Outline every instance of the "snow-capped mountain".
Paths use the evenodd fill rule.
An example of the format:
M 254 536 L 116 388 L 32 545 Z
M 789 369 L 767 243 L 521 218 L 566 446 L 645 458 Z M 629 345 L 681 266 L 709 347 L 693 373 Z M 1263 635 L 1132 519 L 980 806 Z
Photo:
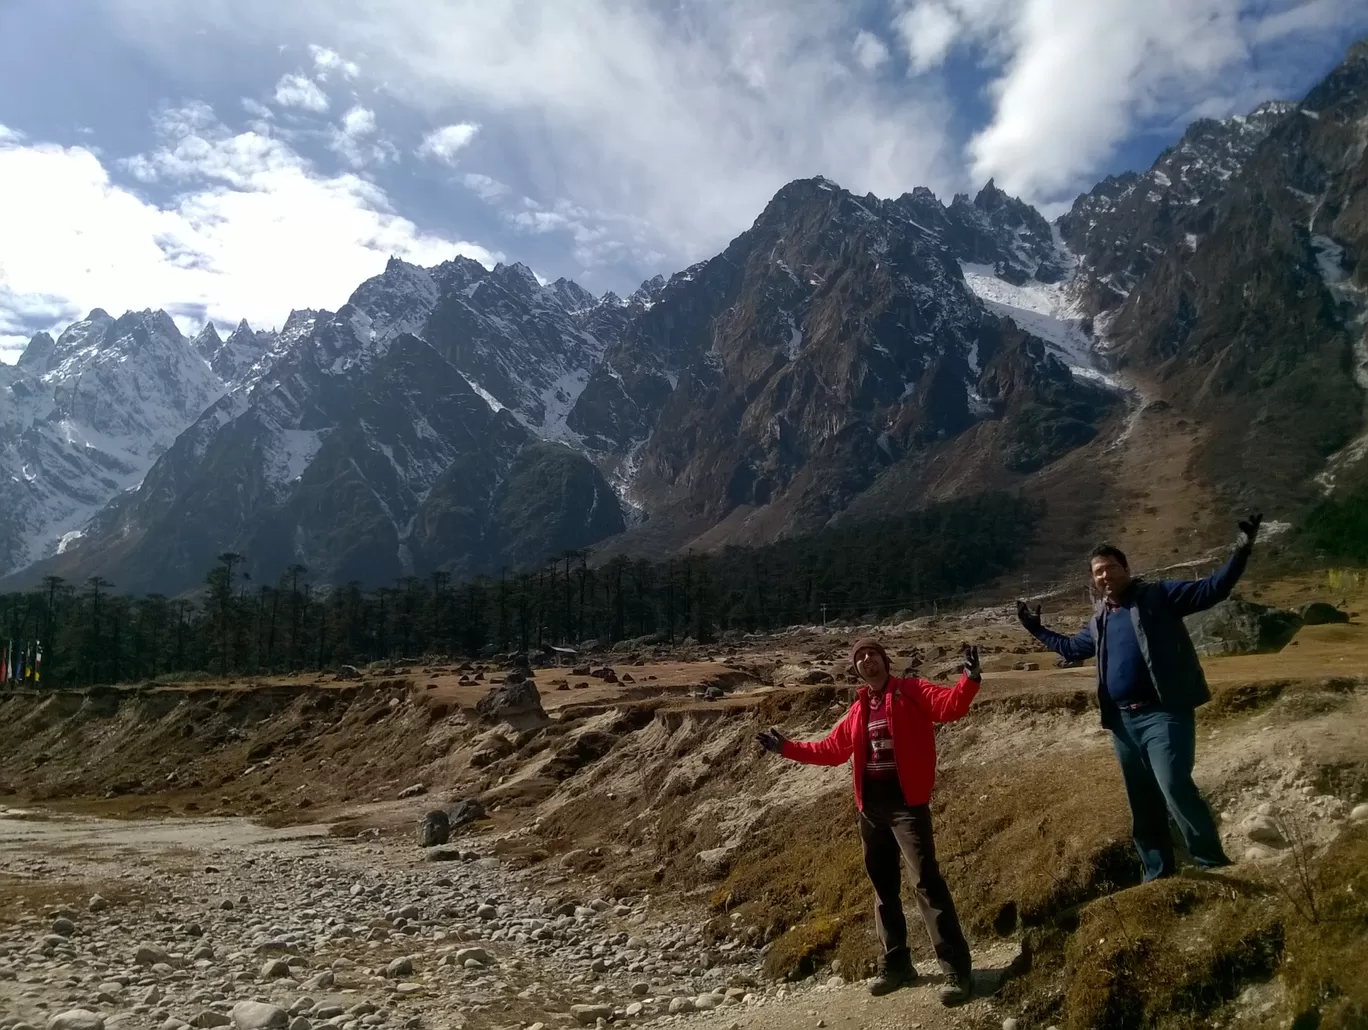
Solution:
M 1106 179 L 1054 224 L 992 184 L 944 204 L 924 188 L 890 199 L 854 195 L 822 177 L 790 182 L 721 254 L 643 284 L 627 298 L 593 296 L 568 279 L 545 284 L 520 263 L 487 268 L 461 257 L 427 269 L 394 259 L 335 312 L 295 311 L 279 333 L 206 331 L 186 342 L 163 315 L 92 316 L 55 340 L 37 336 L 16 368 L 0 367 L 0 459 L 27 489 L 25 515 L 0 523 L 0 556 L 16 566 L 67 545 L 29 573 L 103 574 L 132 589 L 180 590 L 197 584 L 219 550 L 240 550 L 259 581 L 299 560 L 326 581 L 377 581 L 441 569 L 461 575 L 514 566 L 601 541 L 632 523 L 655 550 L 774 538 L 841 518 L 905 511 L 934 495 L 1022 485 L 1103 433 L 1125 406 L 1164 400 L 1203 427 L 1192 450 L 1194 468 L 1232 503 L 1294 502 L 1364 470 L 1368 288 L 1368 186 L 1362 163 L 1368 102 L 1368 47 L 1362 44 L 1300 104 L 1267 104 L 1244 118 L 1198 122 L 1145 173 Z M 79 453 L 85 462 L 69 476 L 37 476 Z M 80 383 L 108 376 L 98 404 Z
M 61 549 L 78 537 L 86 521 L 117 493 L 137 486 L 155 460 L 229 386 L 182 335 L 165 311 L 130 312 L 117 319 L 98 308 L 53 340 L 46 333 L 35 336 L 15 367 L 0 366 L 0 480 L 6 484 L 4 505 L 0 505 L 0 570 L 14 570 Z
M 1224 120 L 1202 119 L 1193 123 L 1177 143 L 1163 152 L 1147 172 L 1109 176 L 1074 202 L 1069 211 L 1058 219 L 1060 237 L 1079 258 L 1083 269 L 1076 290 L 1084 311 L 1093 315 L 1119 307 L 1160 256 L 1181 245 L 1191 249 L 1210 231 L 1215 207 L 1273 128 L 1298 109 L 1295 103 L 1278 101 L 1265 103 L 1246 116 L 1236 116 Z
M 120 496 L 89 525 L 90 540 L 63 558 L 139 589 L 181 589 L 194 583 L 217 553 L 230 548 L 246 554 L 251 575 L 269 577 L 298 560 L 329 581 L 382 581 L 439 566 L 464 574 L 537 560 L 546 546 L 556 550 L 585 546 L 623 529 L 618 501 L 594 465 L 567 446 L 555 444 L 566 409 L 603 347 L 577 323 L 597 317 L 595 299 L 570 282 L 541 286 L 524 266 L 483 267 L 462 259 L 427 270 L 392 259 L 384 272 L 361 285 L 338 312 L 294 312 L 279 337 L 263 338 L 239 329 L 239 378 L 178 437 L 136 490 Z M 232 344 L 201 333 L 206 350 L 221 358 Z

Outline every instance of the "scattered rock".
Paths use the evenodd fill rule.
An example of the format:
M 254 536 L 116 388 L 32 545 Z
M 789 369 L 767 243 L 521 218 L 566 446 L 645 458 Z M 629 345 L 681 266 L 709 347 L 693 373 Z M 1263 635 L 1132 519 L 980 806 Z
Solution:
M 138 947 L 135 956 L 135 964 L 149 966 L 159 964 L 169 964 L 169 956 L 166 951 L 151 945 L 143 945 Z
M 64 918 L 56 918 L 52 925 L 52 932 L 65 937 L 71 937 L 75 932 L 75 925 L 70 919 Z
M 612 1005 L 594 1004 L 580 1004 L 571 1006 L 570 1013 L 577 1023 L 584 1026 L 594 1025 L 600 1019 L 609 1020 L 613 1014 L 613 1009 Z
M 386 966 L 385 975 L 390 978 L 393 979 L 403 976 L 411 975 L 414 970 L 414 965 L 412 959 L 405 956 L 393 960 Z
M 539 691 L 534 683 L 524 680 L 516 683 L 505 683 L 494 688 L 476 703 L 476 712 L 487 722 L 509 722 L 515 725 L 540 725 L 550 722 L 541 704 Z
M 434 847 L 427 850 L 423 860 L 430 862 L 444 862 L 455 861 L 461 859 L 462 855 L 461 851 L 457 848 L 449 847 Z
M 265 979 L 270 979 L 283 978 L 289 976 L 290 970 L 286 960 L 278 959 L 268 959 L 261 968 L 260 973 L 261 977 Z
M 210 1009 L 204 1009 L 197 1014 L 190 1020 L 190 1025 L 201 1030 L 210 1030 L 217 1027 L 227 1026 L 231 1024 L 231 1019 L 223 1013 Z
M 1245 820 L 1242 828 L 1247 838 L 1255 843 L 1267 845 L 1273 847 L 1280 847 L 1286 844 L 1285 836 L 1275 820 L 1269 815 L 1256 813 Z
M 86 1009 L 77 1008 L 64 1011 L 51 1017 L 46 1024 L 47 1030 L 104 1030 L 104 1018 L 99 1014 Z
M 95 894 L 88 900 L 88 909 L 93 913 L 98 913 L 109 909 L 109 902 L 99 894 Z
M 717 879 L 726 875 L 730 868 L 735 848 L 728 846 L 702 851 L 697 854 L 697 859 L 701 872 L 710 879 Z
M 237 1030 L 268 1030 L 268 1028 L 283 1028 L 289 1024 L 289 1016 L 285 1010 L 274 1005 L 250 1000 L 239 1002 L 232 1007 L 231 1020 Z
M 1359 822 L 1368 821 L 1368 803 L 1361 803 L 1354 806 L 1349 814 L 1349 819 L 1354 822 Z

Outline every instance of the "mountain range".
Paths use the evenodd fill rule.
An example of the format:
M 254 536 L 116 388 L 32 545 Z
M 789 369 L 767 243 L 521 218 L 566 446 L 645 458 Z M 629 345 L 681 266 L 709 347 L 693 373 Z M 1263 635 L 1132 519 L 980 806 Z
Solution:
M 189 340 L 164 312 L 92 313 L 57 336 L 35 335 L 16 366 L 0 365 L 0 476 L 11 481 L 0 514 L 0 572 L 16 585 L 47 575 L 110 578 L 121 590 L 175 593 L 196 587 L 219 552 L 239 551 L 252 578 L 269 582 L 296 563 L 324 582 L 386 583 L 404 575 L 497 573 L 578 549 L 655 554 L 767 540 L 993 487 L 1043 491 L 1082 528 L 1106 506 L 1067 495 L 1096 493 L 1105 457 L 1131 440 L 1139 413 L 1168 411 L 1167 432 L 1192 435 L 1180 470 L 1222 503 L 1293 512 L 1366 477 L 1368 208 L 1368 45 L 1361 43 L 1299 103 L 1272 102 L 1241 118 L 1198 121 L 1145 172 L 1106 178 L 1054 222 L 992 184 L 944 204 L 924 188 L 890 199 L 854 195 L 822 177 L 790 182 L 722 253 L 624 297 L 592 294 L 565 278 L 545 284 L 521 263 L 486 267 L 462 257 L 428 269 L 393 259 L 335 311 L 294 311 L 279 331 L 205 329 Z

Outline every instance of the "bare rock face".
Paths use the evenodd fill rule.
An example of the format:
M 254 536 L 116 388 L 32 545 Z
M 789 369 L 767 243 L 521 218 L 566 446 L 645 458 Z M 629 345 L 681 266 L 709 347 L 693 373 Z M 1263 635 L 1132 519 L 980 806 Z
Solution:
M 508 680 L 491 690 L 486 696 L 476 703 L 476 710 L 484 721 L 492 723 L 509 723 L 518 727 L 543 724 L 549 721 L 540 701 L 540 694 L 534 682 L 519 677 L 516 682 Z

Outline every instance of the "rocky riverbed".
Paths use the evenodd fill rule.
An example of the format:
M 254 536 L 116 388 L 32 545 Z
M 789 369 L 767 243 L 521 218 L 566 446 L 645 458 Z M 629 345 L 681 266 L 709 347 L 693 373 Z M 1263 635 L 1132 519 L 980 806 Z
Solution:
M 757 954 L 735 940 L 705 946 L 703 932 L 647 896 L 628 899 L 595 896 L 547 870 L 514 872 L 493 855 L 469 846 L 425 852 L 409 841 L 333 838 L 321 826 L 270 831 L 241 819 L 120 821 L 11 810 L 0 814 L 0 878 L 18 899 L 0 922 L 0 1030 L 94 1030 L 234 1026 L 239 1030 L 512 1027 L 682 1020 L 699 1011 L 755 1008 L 799 988 L 761 985 Z

